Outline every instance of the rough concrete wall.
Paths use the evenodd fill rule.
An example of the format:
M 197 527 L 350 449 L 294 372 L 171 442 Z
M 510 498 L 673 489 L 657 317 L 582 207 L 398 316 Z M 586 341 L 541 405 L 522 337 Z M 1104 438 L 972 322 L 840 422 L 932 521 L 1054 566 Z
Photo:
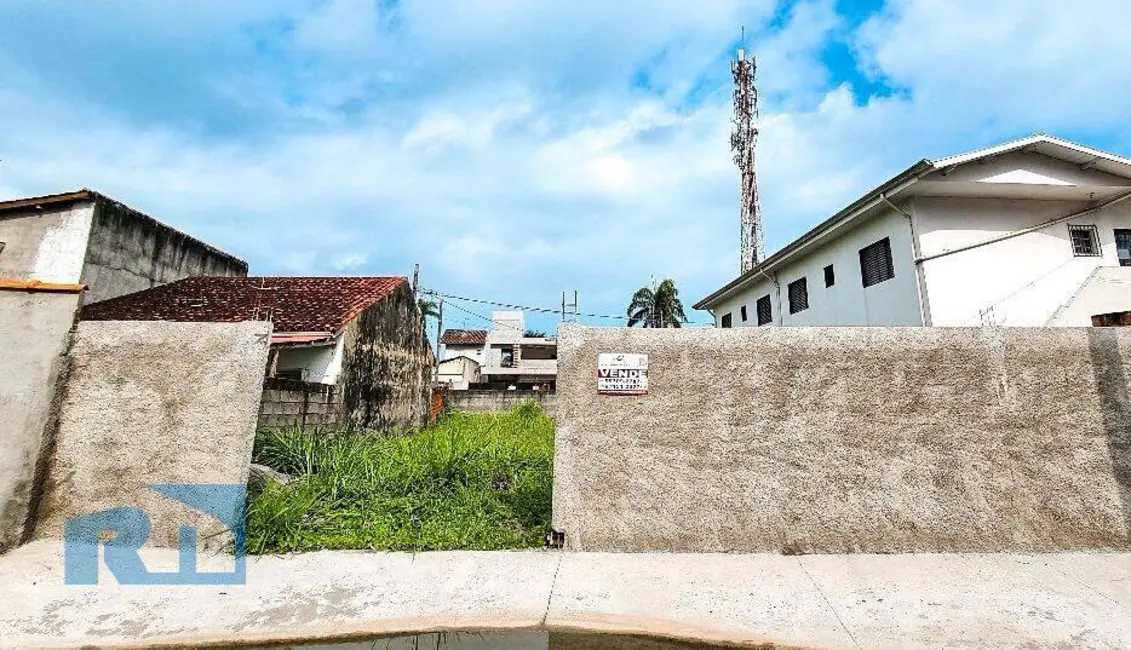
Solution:
M 49 449 L 53 407 L 57 392 L 57 383 L 65 368 L 65 352 L 79 302 L 77 293 L 33 293 L 18 291 L 0 291 L 0 382 L 0 552 L 20 542 L 26 524 L 42 455 Z
M 149 484 L 244 484 L 247 480 L 271 325 L 260 321 L 231 324 L 103 321 L 79 323 L 72 348 L 70 370 L 55 439 L 55 451 L 35 532 L 37 537 L 59 538 L 66 519 L 116 507 L 140 507 L 152 518 L 151 545 L 176 546 L 179 525 L 195 525 L 203 538 L 223 529 L 217 521 L 161 496 Z M 231 541 L 223 536 L 213 539 L 209 547 Z
M 1039 551 L 1131 547 L 1131 414 L 1128 393 L 1131 331 L 1122 329 L 786 328 L 643 331 L 565 327 L 561 329 L 553 524 L 565 532 L 568 548 L 587 551 L 884 552 L 937 551 Z M 601 351 L 649 354 L 649 394 L 641 397 L 596 396 L 596 359 Z
M 88 285 L 87 304 L 147 289 L 187 277 L 202 275 L 227 276 L 246 276 L 247 263 L 191 238 L 123 205 L 100 199 L 95 210 L 82 281 Z
M 93 209 L 93 203 L 51 207 L 41 210 L 32 209 L 0 215 L 0 242 L 6 243 L 0 255 L 0 279 L 37 280 L 50 283 L 77 284 L 82 276 L 83 261 L 91 228 Z
M 340 389 L 336 386 L 307 382 L 273 378 L 265 380 L 263 395 L 259 413 L 259 427 L 316 427 L 333 428 L 339 426 L 341 419 L 341 398 Z
M 445 395 L 445 406 L 452 409 L 467 412 L 482 413 L 508 411 L 522 401 L 531 399 L 538 400 L 546 411 L 552 413 L 555 402 L 555 395 L 551 393 L 528 391 L 493 391 L 471 390 L 452 390 Z
M 419 312 L 409 286 L 403 283 L 390 296 L 371 307 L 347 326 L 345 333 L 345 353 L 342 372 L 339 379 L 343 400 L 343 420 L 363 429 L 401 429 L 423 426 L 427 419 L 434 360 L 424 335 Z

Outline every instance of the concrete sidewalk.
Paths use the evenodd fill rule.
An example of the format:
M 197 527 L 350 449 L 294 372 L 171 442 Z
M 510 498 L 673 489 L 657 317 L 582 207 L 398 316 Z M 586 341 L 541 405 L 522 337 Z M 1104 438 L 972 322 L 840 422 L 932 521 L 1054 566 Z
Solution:
M 847 555 L 833 556 L 626 554 L 619 555 L 546 552 L 459 552 L 419 554 L 336 552 L 250 559 L 247 585 L 234 587 L 122 587 L 105 574 L 99 587 L 64 586 L 60 543 L 44 540 L 0 556 L 0 648 L 132 648 L 333 638 L 455 629 L 570 628 L 801 648 L 1131 648 L 1131 553 L 1017 555 Z M 144 556 L 152 568 L 175 569 L 175 551 L 154 551 Z

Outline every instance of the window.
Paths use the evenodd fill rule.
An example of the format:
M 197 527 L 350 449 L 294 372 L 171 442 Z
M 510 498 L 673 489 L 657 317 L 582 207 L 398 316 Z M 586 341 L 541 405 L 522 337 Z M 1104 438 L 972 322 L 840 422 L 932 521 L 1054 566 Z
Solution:
M 728 313 L 723 315 L 721 319 L 721 328 L 732 328 L 732 313 Z
M 889 238 L 885 238 L 864 248 L 859 251 L 862 283 L 865 288 L 894 278 L 894 270 Z
M 1118 258 L 1121 266 L 1131 266 L 1131 230 L 1121 229 L 1114 230 Z M 2 250 L 2 244 L 0 244 L 0 250 Z
M 772 322 L 772 308 L 769 294 L 758 299 L 756 306 L 757 316 L 757 321 L 759 326 L 763 326 Z
M 288 368 L 290 369 L 277 370 L 275 374 L 276 378 L 281 379 L 301 381 L 305 380 L 303 368 Z
M 809 306 L 808 302 L 807 283 L 806 278 L 802 278 L 793 282 L 788 285 L 789 308 L 791 314 L 795 314 L 808 308 Z
M 1098 233 L 1095 225 L 1069 225 L 1068 228 L 1074 256 L 1079 257 L 1100 256 L 1100 247 L 1098 241 Z
M 824 267 L 824 279 L 825 287 L 832 287 L 835 283 L 835 274 L 833 265 L 829 265 Z
M 748 318 L 747 307 L 744 305 L 740 307 L 740 314 L 742 322 L 747 322 Z

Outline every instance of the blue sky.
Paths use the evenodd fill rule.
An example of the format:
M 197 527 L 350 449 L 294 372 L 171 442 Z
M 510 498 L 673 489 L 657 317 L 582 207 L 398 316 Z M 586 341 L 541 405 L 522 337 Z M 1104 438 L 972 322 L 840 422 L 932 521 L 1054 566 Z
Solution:
M 422 265 L 422 284 L 449 293 L 514 303 L 556 306 L 563 290 L 580 292 L 582 311 L 621 314 L 631 293 L 652 278 L 674 277 L 688 306 L 736 275 L 739 190 L 727 147 L 730 80 L 727 62 L 744 24 L 747 46 L 759 56 L 763 109 L 759 169 L 769 250 L 773 250 L 915 160 L 952 154 L 1041 130 L 1127 155 L 1131 153 L 1127 119 L 1131 98 L 1131 4 L 1123 0 L 723 0 L 573 0 L 258 0 L 167 3 L 148 0 L 4 0 L 0 19 L 0 199 L 90 186 L 249 260 L 256 274 L 409 274 L 415 261 Z M 483 325 L 474 315 L 448 309 L 448 326 Z M 540 316 L 531 324 L 549 330 L 554 320 Z M 463 304 L 470 311 L 488 316 L 489 307 Z

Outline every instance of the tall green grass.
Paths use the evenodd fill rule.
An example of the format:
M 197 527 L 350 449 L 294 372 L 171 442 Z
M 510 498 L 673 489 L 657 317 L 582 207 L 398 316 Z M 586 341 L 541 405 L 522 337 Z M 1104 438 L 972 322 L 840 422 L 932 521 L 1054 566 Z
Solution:
M 253 461 L 299 478 L 285 485 L 272 482 L 250 498 L 248 509 L 248 551 L 255 554 L 323 549 L 368 549 L 413 550 L 469 549 L 491 550 L 542 546 L 550 525 L 554 424 L 535 402 L 526 402 L 503 414 L 450 413 L 430 428 L 402 436 L 388 437 L 362 432 L 320 432 L 297 430 L 263 430 L 257 437 Z

